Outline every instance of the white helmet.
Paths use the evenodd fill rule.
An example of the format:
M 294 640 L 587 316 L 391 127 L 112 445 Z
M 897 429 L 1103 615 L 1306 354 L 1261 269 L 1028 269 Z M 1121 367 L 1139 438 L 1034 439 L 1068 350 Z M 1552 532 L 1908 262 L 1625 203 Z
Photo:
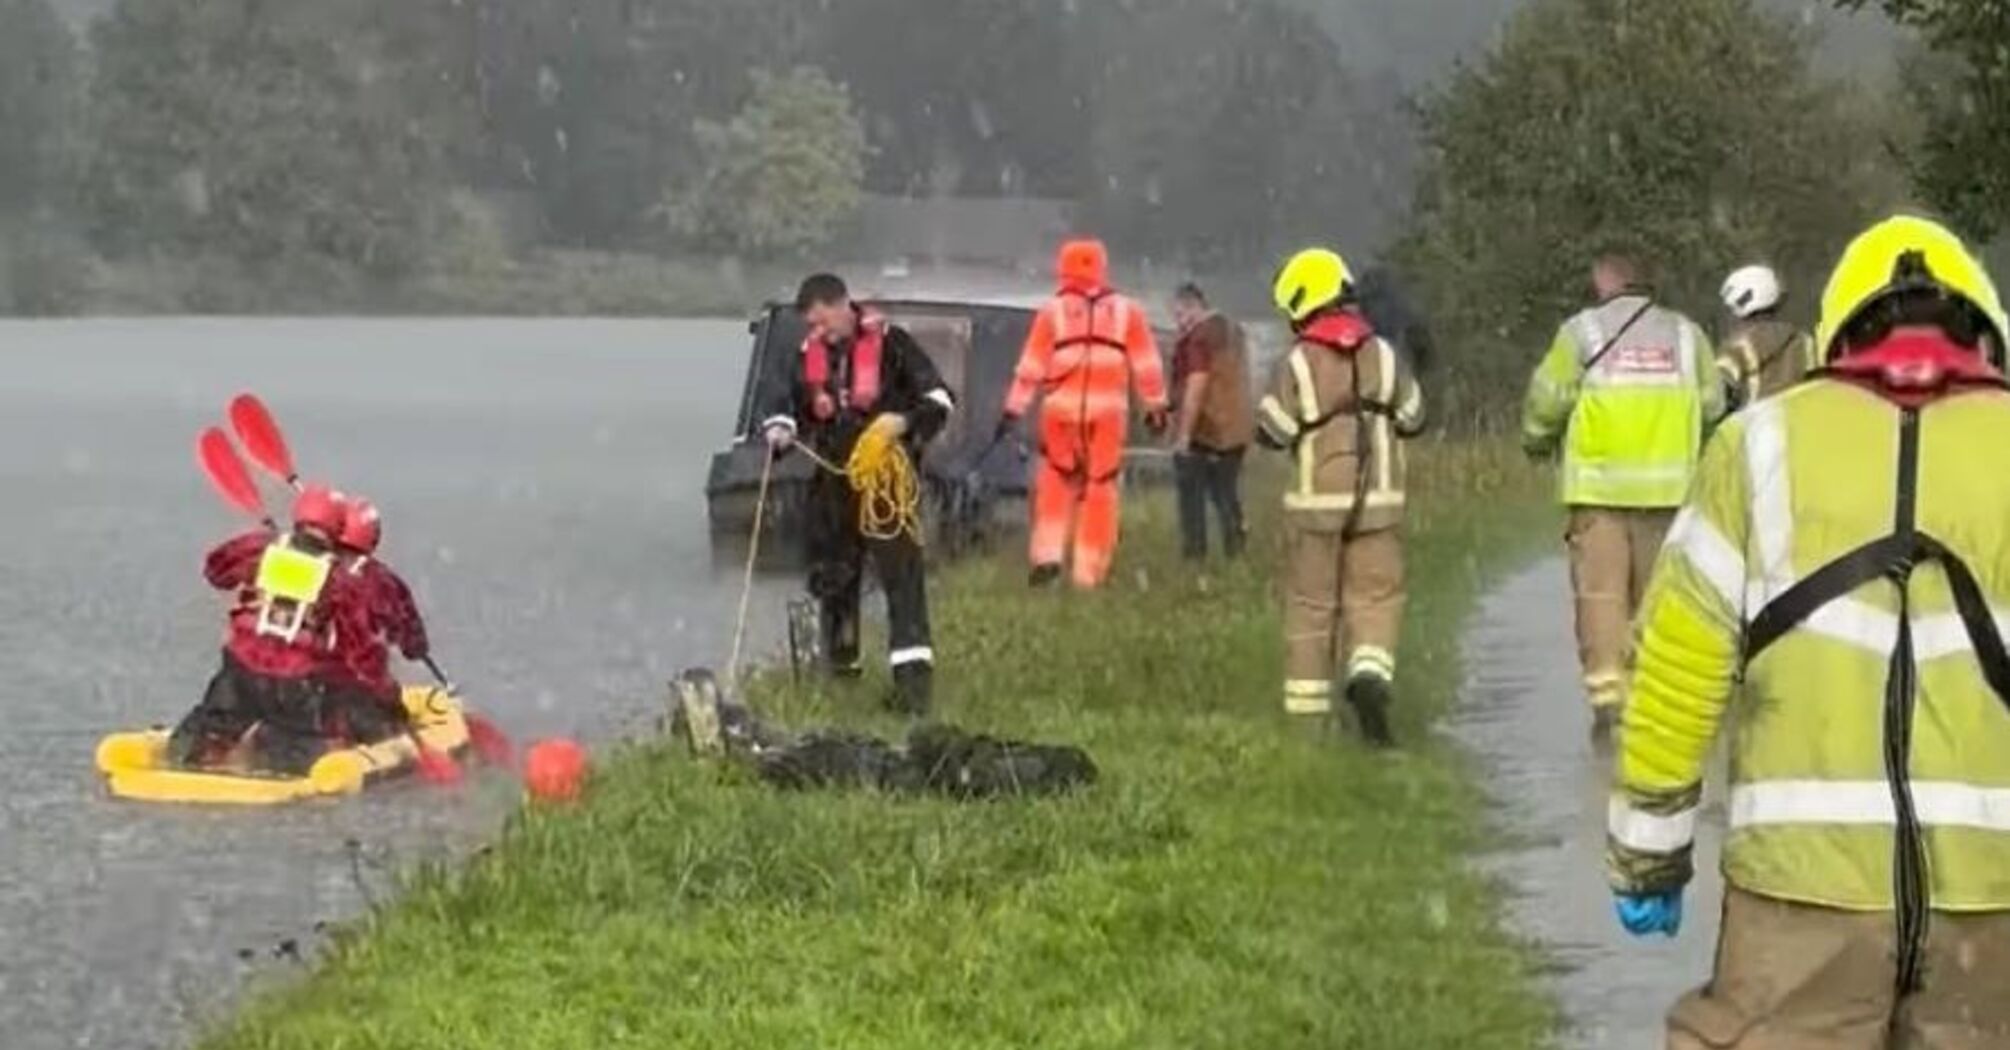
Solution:
M 1733 316 L 1742 320 L 1776 307 L 1780 304 L 1783 294 L 1779 276 L 1771 267 L 1756 265 L 1737 270 L 1727 278 L 1719 295 Z

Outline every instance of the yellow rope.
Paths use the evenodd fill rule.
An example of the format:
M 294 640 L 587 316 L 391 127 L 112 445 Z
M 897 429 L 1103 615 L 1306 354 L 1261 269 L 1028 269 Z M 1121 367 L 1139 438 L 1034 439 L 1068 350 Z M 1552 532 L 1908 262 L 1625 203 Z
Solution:
M 860 436 L 846 464 L 841 469 L 810 449 L 803 449 L 818 466 L 833 474 L 845 477 L 859 498 L 859 533 L 866 538 L 885 541 L 906 535 L 918 545 L 922 542 L 921 519 L 921 485 L 913 464 L 891 424 L 876 422 Z

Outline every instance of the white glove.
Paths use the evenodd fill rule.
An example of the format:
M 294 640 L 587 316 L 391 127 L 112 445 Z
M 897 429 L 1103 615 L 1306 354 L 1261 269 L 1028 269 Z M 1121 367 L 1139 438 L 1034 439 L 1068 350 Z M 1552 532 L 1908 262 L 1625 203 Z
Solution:
M 765 438 L 771 450 L 776 453 L 786 452 L 793 446 L 796 436 L 793 429 L 785 426 L 775 425 L 766 429 Z

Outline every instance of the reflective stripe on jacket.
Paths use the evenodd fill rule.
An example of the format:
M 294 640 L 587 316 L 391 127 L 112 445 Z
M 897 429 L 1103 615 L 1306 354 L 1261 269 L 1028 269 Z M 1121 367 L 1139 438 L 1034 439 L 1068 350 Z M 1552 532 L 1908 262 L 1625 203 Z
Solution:
M 1628 508 L 1672 508 L 1682 503 L 1706 428 L 1723 414 L 1724 395 L 1707 336 L 1692 321 L 1639 295 L 1624 295 L 1581 313 L 1562 326 L 1531 382 L 1524 409 L 1524 443 L 1532 449 L 1548 449 L 1563 441 L 1562 500 L 1568 505 Z
M 1400 523 L 1405 503 L 1405 455 L 1399 439 L 1421 432 L 1425 411 L 1422 390 L 1399 355 L 1357 318 L 1355 334 L 1337 343 L 1323 343 L 1301 337 L 1279 366 L 1258 410 L 1258 423 L 1268 444 L 1288 449 L 1294 461 L 1293 479 L 1283 499 L 1286 512 L 1314 529 L 1373 531 Z
M 1153 408 L 1165 408 L 1168 402 L 1163 366 L 1145 310 L 1134 301 L 1114 292 L 1086 293 L 1064 290 L 1044 305 L 1034 318 L 1006 403 L 1006 415 L 1022 416 L 1031 408 L 1036 394 L 1042 394 L 1041 413 L 1072 420 L 1127 416 L 1130 407 L 1129 392 L 1134 383 L 1140 398 Z
M 1817 366 L 1812 337 L 1796 327 L 1779 320 L 1764 318 L 1740 323 L 1734 327 L 1718 353 L 1718 367 L 1731 397 L 1730 407 L 1739 408 L 1782 392 L 1800 381 Z
M 1887 772 L 1886 689 L 1903 622 L 1909 622 L 1917 684 L 1906 768 L 1925 847 L 1928 903 L 1938 910 L 2010 910 L 2010 711 L 1985 681 L 1941 564 L 1921 563 L 1904 589 L 1879 578 L 1815 609 L 1745 665 L 1746 631 L 1764 608 L 1810 574 L 1895 529 L 1901 416 L 1899 408 L 1863 388 L 1823 377 L 1761 402 L 1726 424 L 1704 456 L 1691 497 L 1677 520 L 1646 599 L 1610 827 L 1610 866 L 1618 888 L 1664 886 L 1685 876 L 1706 758 L 1721 721 L 1734 723 L 1724 868 L 1730 883 L 1763 896 L 1854 910 L 1893 909 L 1897 806 Z M 2010 446 L 2010 394 L 1993 390 L 1950 395 L 1919 410 L 1916 530 L 1943 544 L 1971 568 L 1998 625 L 2010 623 L 2010 480 L 1986 450 Z

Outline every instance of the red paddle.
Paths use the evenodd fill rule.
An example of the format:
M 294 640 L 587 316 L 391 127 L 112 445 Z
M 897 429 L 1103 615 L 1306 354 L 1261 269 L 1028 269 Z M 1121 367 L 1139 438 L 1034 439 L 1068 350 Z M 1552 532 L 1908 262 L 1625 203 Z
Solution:
M 213 488 L 230 504 L 270 526 L 274 524 L 256 485 L 226 434 L 220 428 L 210 427 L 202 432 L 198 444 L 198 461 Z
M 232 426 L 251 458 L 264 469 L 298 490 L 301 484 L 289 447 L 272 414 L 256 395 L 244 392 L 231 401 L 228 412 Z

